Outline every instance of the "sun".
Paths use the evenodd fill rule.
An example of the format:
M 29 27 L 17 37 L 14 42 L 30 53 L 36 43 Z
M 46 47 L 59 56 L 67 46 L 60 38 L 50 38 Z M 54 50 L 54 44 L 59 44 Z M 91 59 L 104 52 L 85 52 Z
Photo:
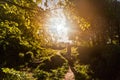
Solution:
M 68 36 L 70 28 L 69 30 L 69 28 L 66 23 L 66 18 L 63 12 L 63 9 L 59 9 L 55 10 L 51 12 L 52 14 L 50 18 L 49 19 L 49 32 L 54 42 L 56 40 L 58 42 L 69 42 L 70 41 Z
M 42 3 L 40 3 L 39 2 L 38 7 L 41 7 L 43 10 L 52 9 L 47 13 L 51 16 L 47 17 L 47 21 L 45 21 L 45 29 L 47 25 L 47 27 L 48 27 L 46 31 L 49 32 L 47 33 L 51 35 L 50 36 L 52 39 L 52 41 L 62 42 L 66 43 L 71 42 L 69 39 L 69 32 L 70 28 L 68 27 L 66 23 L 67 23 L 66 16 L 65 16 L 63 8 L 61 6 L 58 10 L 58 8 L 56 9 L 57 6 L 59 2 L 63 2 L 61 3 L 65 4 L 65 0 L 60 0 L 62 1 L 56 0 L 51 0 L 53 1 L 49 0 L 51 1 L 47 0 L 49 1 L 43 0 L 42 1 Z M 47 6 L 44 4 L 47 3 Z M 33 1 L 36 2 L 36 0 Z

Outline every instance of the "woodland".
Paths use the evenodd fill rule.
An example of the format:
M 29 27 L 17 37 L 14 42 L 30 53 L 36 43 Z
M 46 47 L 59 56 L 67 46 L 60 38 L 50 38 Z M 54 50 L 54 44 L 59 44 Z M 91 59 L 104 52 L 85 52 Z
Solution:
M 120 0 L 0 0 L 0 80 L 67 80 L 64 77 L 70 67 L 75 77 L 69 80 L 120 80 Z

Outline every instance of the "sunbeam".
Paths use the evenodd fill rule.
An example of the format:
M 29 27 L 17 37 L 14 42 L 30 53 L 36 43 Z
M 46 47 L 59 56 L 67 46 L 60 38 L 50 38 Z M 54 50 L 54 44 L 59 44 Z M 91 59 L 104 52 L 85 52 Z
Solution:
M 48 23 L 49 21 L 49 31 L 52 37 L 53 41 L 56 40 L 58 41 L 56 42 L 69 42 L 70 41 L 68 35 L 69 30 L 70 30 L 68 26 L 65 25 L 67 25 L 66 22 L 66 18 L 64 14 L 63 9 L 59 9 L 51 11 L 52 15 L 51 13 L 51 18 L 50 16 Z

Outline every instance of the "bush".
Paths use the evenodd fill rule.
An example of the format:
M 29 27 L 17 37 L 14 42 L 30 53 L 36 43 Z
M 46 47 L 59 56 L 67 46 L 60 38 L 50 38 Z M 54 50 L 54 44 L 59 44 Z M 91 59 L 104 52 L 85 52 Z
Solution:
M 91 72 L 90 67 L 89 69 L 89 65 L 85 65 L 75 64 L 74 68 L 76 72 L 74 73 L 75 77 L 75 80 L 91 80 L 91 75 L 90 77 L 89 72 Z
M 49 59 L 47 59 L 43 61 L 43 65 L 40 64 L 39 67 L 39 69 L 41 69 L 48 72 L 51 72 L 52 69 L 58 69 L 56 68 L 61 67 L 65 64 L 63 63 L 67 63 L 67 62 L 62 56 L 58 55 L 55 55 L 53 56 Z
M 41 63 L 36 69 L 34 73 L 34 77 L 38 79 L 39 80 L 63 80 L 61 79 L 65 77 L 64 76 L 68 69 L 68 63 L 67 62 L 62 56 L 58 55 L 54 55 L 54 56 L 50 58 L 50 61 L 49 59 L 44 61 L 42 65 Z
M 36 69 L 34 73 L 34 77 L 38 79 L 36 80 L 61 80 L 65 77 L 64 76 L 68 69 L 68 67 L 65 63 L 65 65 L 61 67 L 56 69 L 52 69 L 51 72 L 44 71 L 39 69 Z
M 3 76 L 2 74 L 1 78 L 3 80 L 33 80 L 29 78 L 28 77 L 25 72 L 15 71 L 17 70 L 6 68 L 3 68 L 1 69 L 2 71 Z

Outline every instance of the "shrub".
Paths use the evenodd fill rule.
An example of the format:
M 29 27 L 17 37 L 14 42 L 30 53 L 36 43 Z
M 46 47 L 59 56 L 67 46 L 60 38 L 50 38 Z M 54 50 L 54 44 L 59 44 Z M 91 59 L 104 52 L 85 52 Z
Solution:
M 13 69 L 6 68 L 2 68 L 3 76 L 1 76 L 2 78 L 2 80 L 30 80 L 32 79 L 28 78 L 27 74 L 25 72 L 17 71 Z
M 64 76 L 68 69 L 68 67 L 65 63 L 64 66 L 61 67 L 56 69 L 52 69 L 51 72 L 44 71 L 39 69 L 36 69 L 34 73 L 34 77 L 38 79 L 39 80 L 61 80 L 65 77 Z
M 75 80 L 90 80 L 91 76 L 90 77 L 89 72 L 91 72 L 90 67 L 89 69 L 89 65 L 85 65 L 75 64 L 74 70 L 75 68 L 76 71 L 75 76 Z

